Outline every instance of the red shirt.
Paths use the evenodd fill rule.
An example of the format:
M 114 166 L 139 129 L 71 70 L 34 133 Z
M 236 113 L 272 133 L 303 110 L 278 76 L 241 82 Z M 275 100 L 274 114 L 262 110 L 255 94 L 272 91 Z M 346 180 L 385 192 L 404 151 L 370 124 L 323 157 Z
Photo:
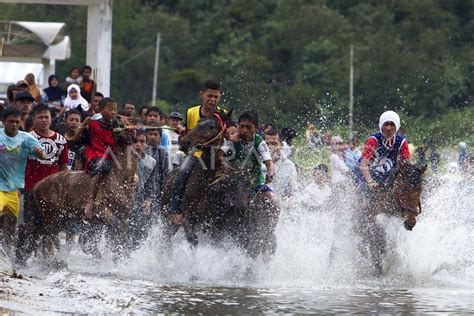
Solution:
M 112 132 L 112 128 L 97 120 L 91 120 L 89 125 L 90 143 L 85 146 L 85 153 L 87 162 L 94 160 L 102 157 L 111 160 L 111 158 L 108 153 L 109 149 L 115 152 L 116 146 L 116 142 L 113 136 Z
M 60 166 L 63 164 L 67 164 L 68 160 L 68 148 L 66 139 L 61 135 L 55 132 L 49 137 L 39 134 L 39 132 L 34 130 L 30 134 L 38 140 L 42 147 L 46 155 L 46 159 L 41 159 L 35 155 L 29 156 L 27 162 L 25 170 L 25 191 L 30 192 L 36 183 L 50 175 L 51 175 L 59 171 Z
M 374 153 L 378 146 L 377 139 L 373 137 L 370 137 L 366 140 L 362 154 L 362 159 L 365 159 L 369 161 L 372 159 Z M 411 154 L 409 150 L 408 143 L 406 140 L 402 143 L 399 154 L 401 159 L 409 159 L 411 158 Z

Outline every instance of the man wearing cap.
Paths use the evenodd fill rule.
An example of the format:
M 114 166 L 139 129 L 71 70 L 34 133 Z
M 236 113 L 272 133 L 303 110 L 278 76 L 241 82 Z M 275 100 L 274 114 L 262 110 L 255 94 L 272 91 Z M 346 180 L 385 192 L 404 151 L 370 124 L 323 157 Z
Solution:
M 18 87 L 20 91 L 29 92 L 29 87 L 28 83 L 24 80 L 21 80 L 17 82 L 16 86 Z
M 21 115 L 20 130 L 25 131 L 25 123 L 28 118 L 30 112 L 32 108 L 32 104 L 34 100 L 33 96 L 28 92 L 20 91 L 22 92 L 18 92 L 15 96 L 14 103 L 14 108 L 18 109 L 21 113 Z
M 374 188 L 385 181 L 389 176 L 392 169 L 396 167 L 398 158 L 404 161 L 410 161 L 411 157 L 407 141 L 404 136 L 396 133 L 400 127 L 400 119 L 397 113 L 393 111 L 386 111 L 380 116 L 379 123 L 380 130 L 372 135 L 366 140 L 362 154 L 361 162 L 359 168 L 365 182 L 370 189 Z
M 170 159 L 174 167 L 175 166 L 179 166 L 181 162 L 182 158 L 184 154 L 183 152 L 179 150 L 179 133 L 175 130 L 169 130 L 168 132 L 171 143 L 170 155 Z M 172 128 L 177 129 L 183 119 L 181 114 L 177 112 L 172 112 L 169 116 L 169 127 Z

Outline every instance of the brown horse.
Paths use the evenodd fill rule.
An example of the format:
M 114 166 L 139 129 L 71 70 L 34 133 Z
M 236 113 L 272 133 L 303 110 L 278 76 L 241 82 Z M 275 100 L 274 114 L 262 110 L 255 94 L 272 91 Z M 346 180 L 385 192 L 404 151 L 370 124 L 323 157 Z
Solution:
M 228 166 L 222 156 L 222 152 L 217 149 L 222 142 L 225 123 L 230 117 L 231 113 L 217 112 L 213 115 L 200 120 L 196 128 L 187 134 L 182 141 L 189 143 L 191 148 L 197 146 L 204 149 L 200 162 L 191 172 L 187 180 L 182 202 L 183 217 L 182 222 L 186 237 L 193 246 L 197 246 L 198 242 L 197 231 L 203 231 L 213 242 L 220 242 L 229 238 L 235 242 L 252 257 L 256 257 L 261 253 L 271 253 L 275 246 L 274 230 L 279 214 L 274 212 L 269 212 L 260 208 L 263 207 L 272 208 L 264 203 L 251 203 L 249 196 L 251 185 L 250 177 L 248 171 L 235 169 Z M 170 197 L 170 187 L 173 180 L 172 174 L 167 181 L 163 196 L 163 205 L 165 214 L 169 211 Z M 169 236 L 173 235 L 179 226 L 175 226 L 169 231 Z M 258 193 L 253 201 L 261 201 L 260 195 Z
M 40 240 L 44 242 L 50 255 L 53 250 L 53 243 L 59 232 L 68 230 L 72 224 L 81 225 L 80 241 L 82 249 L 86 252 L 100 256 L 97 247 L 97 241 L 105 228 L 114 252 L 118 252 L 127 227 L 129 213 L 133 206 L 136 185 L 135 178 L 135 172 L 138 158 L 131 146 L 133 138 L 129 130 L 123 128 L 118 118 L 114 123 L 114 136 L 117 142 L 117 149 L 113 157 L 113 162 L 111 170 L 104 179 L 97 194 L 95 205 L 95 215 L 93 219 L 86 219 L 84 209 L 89 196 L 89 188 L 90 176 L 82 171 L 65 171 L 54 174 L 40 181 L 34 188 L 31 196 L 34 207 L 33 223 L 20 225 L 16 256 L 18 264 L 24 264 L 30 255 L 39 245 Z
M 403 219 L 404 226 L 407 230 L 411 231 L 416 224 L 416 218 L 421 212 L 421 196 L 423 185 L 423 174 L 425 173 L 427 166 L 414 165 L 407 163 L 399 163 L 392 173 L 385 185 L 381 185 L 367 195 L 368 205 L 362 209 L 357 218 L 357 230 L 361 236 L 363 244 L 368 248 L 367 250 L 376 269 L 380 275 L 383 271 L 383 267 L 382 263 L 386 248 L 386 238 L 384 228 L 376 221 L 376 216 L 382 213 Z

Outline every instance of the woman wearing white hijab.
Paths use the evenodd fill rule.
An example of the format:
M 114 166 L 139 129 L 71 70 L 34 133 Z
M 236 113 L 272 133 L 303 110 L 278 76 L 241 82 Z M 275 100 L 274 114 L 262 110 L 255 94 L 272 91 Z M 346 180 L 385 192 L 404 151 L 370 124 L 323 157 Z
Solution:
M 86 99 L 82 97 L 80 91 L 81 93 L 80 87 L 76 84 L 72 84 L 68 86 L 67 91 L 67 96 L 64 102 L 64 107 L 65 111 L 67 111 L 78 108 L 80 106 L 83 111 L 89 111 L 89 104 Z

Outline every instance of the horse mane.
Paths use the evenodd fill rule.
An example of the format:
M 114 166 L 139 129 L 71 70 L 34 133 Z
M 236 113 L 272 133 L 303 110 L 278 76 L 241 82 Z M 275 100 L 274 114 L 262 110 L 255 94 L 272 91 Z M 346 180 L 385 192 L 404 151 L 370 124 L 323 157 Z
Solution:
M 397 167 L 395 167 L 386 181 L 386 186 L 392 186 L 397 178 L 397 177 L 401 177 L 402 180 L 406 182 L 415 187 L 421 186 L 423 180 L 422 176 L 426 169 L 426 165 L 422 166 L 415 164 L 406 163 L 402 162 L 402 163 L 397 164 Z
M 399 167 L 399 168 L 401 176 L 402 179 L 407 182 L 411 185 L 415 187 L 417 187 L 421 186 L 423 180 L 422 176 L 425 170 L 426 166 L 420 166 L 416 164 L 402 164 L 404 165 Z
M 216 110 L 212 112 L 212 114 L 216 114 L 221 118 L 224 123 L 228 125 L 231 121 L 232 113 L 233 113 L 233 109 L 232 108 L 228 111 L 226 111 L 222 109 L 216 109 Z M 215 117 L 214 115 L 210 115 L 209 118 L 213 118 Z

